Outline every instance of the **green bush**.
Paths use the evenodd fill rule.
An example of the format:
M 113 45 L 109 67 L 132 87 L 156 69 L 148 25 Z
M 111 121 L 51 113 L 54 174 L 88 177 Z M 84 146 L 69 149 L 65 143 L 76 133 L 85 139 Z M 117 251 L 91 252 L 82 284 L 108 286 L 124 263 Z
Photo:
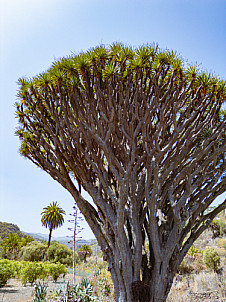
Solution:
M 189 250 L 188 253 L 188 255 L 194 258 L 195 256 L 195 254 L 202 254 L 202 251 L 197 248 L 193 245 L 192 245 Z
M 220 258 L 218 252 L 213 248 L 209 247 L 205 249 L 203 257 L 204 262 L 207 268 L 208 268 L 215 271 L 216 272 L 218 271 L 220 264 Z
M 57 280 L 60 276 L 61 275 L 65 276 L 67 272 L 67 269 L 63 264 L 59 263 L 52 263 L 50 264 L 49 265 L 49 273 L 53 280 L 56 282 Z
M 70 266 L 72 265 L 72 260 L 73 262 L 72 255 L 72 250 L 67 247 L 67 246 L 63 244 L 59 244 L 58 242 L 53 242 L 50 246 L 47 252 L 47 257 L 50 262 L 56 263 L 58 262 L 65 265 Z
M 44 280 L 49 276 L 49 265 L 51 265 L 47 262 L 43 263 L 44 262 L 38 262 L 39 267 L 38 268 L 38 278 Z
M 65 276 L 67 272 L 67 268 L 63 264 L 57 263 L 58 264 L 47 262 L 36 262 L 20 261 L 22 262 L 12 260 L 2 259 L 0 262 L 0 287 L 4 286 L 7 283 L 8 279 L 13 278 L 17 276 L 21 278 L 22 284 L 26 285 L 28 282 L 32 284 L 38 279 L 44 280 L 50 275 L 54 281 L 57 281 L 60 275 Z
M 2 242 L 0 240 L 0 260 L 3 256 L 3 253 Z
M 21 278 L 22 282 L 24 285 L 28 282 L 30 282 L 32 284 L 40 277 L 41 273 L 41 268 L 39 263 L 35 262 L 25 262 L 21 270 Z
M 220 218 L 219 222 L 220 230 L 220 235 L 222 236 L 226 235 L 226 223 L 222 220 Z
M 16 273 L 16 271 L 13 265 L 10 260 L 4 259 L 2 260 L 0 260 L 0 288 L 6 285 L 8 280 L 11 278 L 15 277 Z
M 1 254 L 3 258 L 10 259 L 18 259 L 18 256 L 20 255 L 19 251 L 20 253 L 21 248 L 34 240 L 31 236 L 27 235 L 23 235 L 19 233 L 9 233 L 2 241 L 2 249 Z
M 215 219 L 211 222 L 210 227 L 210 228 L 213 234 L 213 238 L 216 238 L 220 236 L 224 236 L 226 233 L 226 224 L 223 220 L 219 219 Z
M 19 279 L 21 271 L 23 264 L 22 266 L 22 262 L 13 260 L 9 260 L 11 264 L 13 267 L 15 273 L 15 277 L 18 277 Z
M 47 244 L 42 243 L 37 241 L 34 241 L 27 244 L 27 245 L 21 248 L 20 256 L 21 256 L 24 261 L 42 261 L 44 258 L 46 254 L 47 248 Z

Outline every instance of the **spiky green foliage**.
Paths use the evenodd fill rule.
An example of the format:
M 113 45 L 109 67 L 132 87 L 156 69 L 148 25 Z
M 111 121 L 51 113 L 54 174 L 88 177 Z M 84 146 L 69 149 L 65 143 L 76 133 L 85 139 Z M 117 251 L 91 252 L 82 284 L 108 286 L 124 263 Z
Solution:
M 4 254 L 7 254 L 7 252 L 11 253 L 12 258 L 15 259 L 21 247 L 21 237 L 16 233 L 11 233 L 7 235 L 6 238 L 3 239 L 2 243 Z
M 49 206 L 45 207 L 43 212 L 41 213 L 42 217 L 41 219 L 42 225 L 50 230 L 50 234 L 48 243 L 48 247 L 49 247 L 51 238 L 52 230 L 53 230 L 63 225 L 64 219 L 63 214 L 64 216 L 65 212 L 61 207 L 60 208 L 57 202 L 51 202 Z
M 200 72 L 196 66 L 188 66 L 184 63 L 182 58 L 172 51 L 166 50 L 161 50 L 157 45 L 149 45 L 136 48 L 128 47 L 120 43 L 115 43 L 108 47 L 100 46 L 92 49 L 85 53 L 63 58 L 53 63 L 50 69 L 32 79 L 19 78 L 18 83 L 20 87 L 18 96 L 21 101 L 16 103 L 18 120 L 22 126 L 15 132 L 22 140 L 20 151 L 22 155 L 26 156 L 32 159 L 32 146 L 38 148 L 44 155 L 45 151 L 36 142 L 35 136 L 31 132 L 26 130 L 26 125 L 30 122 L 35 133 L 39 135 L 43 125 L 38 120 L 34 121 L 32 117 L 32 113 L 35 108 L 41 114 L 46 115 L 50 123 L 54 123 L 54 118 L 51 114 L 51 107 L 56 105 L 61 113 L 60 98 L 61 91 L 68 97 L 76 97 L 76 91 L 81 93 L 80 89 L 95 90 L 90 78 L 96 77 L 105 85 L 111 78 L 115 81 L 122 81 L 126 83 L 128 77 L 139 77 L 139 72 L 143 76 L 139 79 L 144 82 L 144 85 L 150 84 L 151 77 L 157 83 L 161 83 L 167 85 L 174 74 L 179 73 L 178 81 L 173 85 L 194 86 L 194 92 L 198 88 L 197 94 L 212 94 L 212 99 L 217 98 L 225 99 L 226 95 L 226 86 L 225 82 L 210 75 Z M 48 138 L 44 138 L 52 145 L 55 143 Z M 48 93 L 52 93 L 52 97 L 44 98 Z M 53 95 L 60 102 L 53 102 Z M 149 80 L 144 81 L 145 77 L 149 77 Z M 32 98 L 32 104 L 29 102 L 31 96 Z M 221 110 L 218 105 L 216 111 Z
M 49 206 L 45 207 L 43 212 L 41 213 L 42 217 L 41 219 L 43 226 L 45 226 L 47 228 L 55 229 L 61 226 L 63 226 L 62 225 L 64 221 L 63 214 L 64 216 L 65 212 L 62 208 L 58 207 L 60 206 L 56 203 L 58 202 L 51 202 Z

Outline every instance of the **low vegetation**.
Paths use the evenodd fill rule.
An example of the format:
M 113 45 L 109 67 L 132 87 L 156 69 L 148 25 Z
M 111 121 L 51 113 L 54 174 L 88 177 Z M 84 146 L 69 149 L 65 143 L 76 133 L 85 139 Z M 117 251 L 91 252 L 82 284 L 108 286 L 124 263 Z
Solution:
M 53 242 L 50 246 L 47 251 L 47 259 L 51 262 L 56 263 L 58 262 L 68 266 L 72 266 L 72 250 L 67 247 L 66 245 L 58 243 L 59 242 Z
M 68 302 L 81 301 L 87 302 L 94 301 L 114 302 L 114 288 L 110 272 L 109 273 L 107 262 L 103 261 L 103 258 L 98 246 L 83 245 L 76 252 L 76 274 L 82 276 L 74 286 L 72 281 L 64 290 L 50 290 L 47 283 L 51 280 L 55 282 L 65 277 L 69 270 L 70 275 L 72 272 L 72 251 L 67 246 L 54 241 L 50 245 L 47 251 L 47 242 L 29 241 L 27 236 L 27 244 L 23 237 L 19 237 L 25 243 L 20 248 L 20 253 L 15 253 L 18 259 L 0 259 L 0 287 L 6 286 L 8 280 L 12 278 L 16 278 L 20 281 L 22 285 L 30 284 L 34 285 L 33 297 L 35 302 L 44 301 L 54 302 L 63 300 L 67 296 Z M 226 240 L 225 233 L 220 232 L 218 236 L 214 237 L 211 225 L 190 248 L 184 260 L 180 266 L 167 300 L 167 302 L 213 301 L 217 300 L 224 301 L 225 297 L 226 277 Z M 217 222 L 222 221 L 221 225 L 224 225 L 225 218 L 221 216 Z
M 25 285 L 28 283 L 32 284 L 38 280 L 46 280 L 48 277 L 55 281 L 61 276 L 65 276 L 67 272 L 67 268 L 62 264 L 58 263 L 42 262 L 19 261 L 4 259 L 0 259 L 0 287 L 5 286 L 10 278 L 14 278 L 16 277 L 20 279 L 23 285 Z

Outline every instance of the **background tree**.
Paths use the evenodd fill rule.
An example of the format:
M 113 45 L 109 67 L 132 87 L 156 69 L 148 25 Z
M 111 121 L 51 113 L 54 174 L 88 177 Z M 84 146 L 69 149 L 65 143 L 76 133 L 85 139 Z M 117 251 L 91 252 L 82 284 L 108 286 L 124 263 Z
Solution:
M 21 238 L 21 247 L 28 245 L 27 244 L 32 242 L 33 240 L 34 242 L 34 238 L 31 236 L 27 234 L 25 235 Z
M 54 63 L 48 71 L 30 79 L 20 79 L 19 101 L 16 105 L 20 126 L 17 133 L 21 140 L 20 153 L 48 173 L 65 188 L 70 192 L 95 235 L 109 265 L 114 284 L 116 301 L 135 301 L 132 292 L 149 292 L 150 301 L 164 301 L 169 293 L 175 273 L 192 244 L 209 225 L 213 219 L 226 205 L 226 201 L 222 201 L 215 209 L 207 213 L 204 212 L 225 189 L 225 113 L 220 112 L 226 96 L 225 82 L 213 76 L 201 72 L 194 67 L 186 65 L 173 51 L 164 51 L 155 46 L 143 46 L 136 49 L 118 44 L 114 44 L 108 47 L 101 46 L 78 55 L 62 59 Z M 94 206 L 83 196 L 84 190 L 91 196 Z M 145 251 L 145 242 L 149 243 L 149 251 Z
M 6 258 L 12 259 L 16 259 L 21 248 L 21 237 L 16 233 L 10 233 L 4 238 L 2 242 L 3 250 L 3 257 Z
M 20 255 L 21 259 L 25 261 L 42 261 L 45 259 L 47 248 L 47 244 L 45 244 L 41 242 L 36 241 L 32 241 L 32 242 L 21 248 Z
M 87 261 L 87 257 L 92 255 L 92 250 L 90 246 L 86 244 L 85 244 L 81 246 L 78 252 L 79 255 L 83 260 L 85 264 Z
M 51 262 L 56 263 L 58 262 L 68 266 L 71 266 L 72 264 L 72 250 L 67 247 L 66 245 L 58 243 L 59 242 L 52 242 L 47 252 L 47 259 Z
M 52 232 L 55 229 L 63 225 L 64 219 L 63 214 L 64 216 L 65 212 L 57 203 L 58 202 L 51 202 L 49 206 L 45 207 L 43 212 L 41 213 L 42 217 L 41 219 L 42 225 L 49 229 L 49 235 L 48 244 L 48 248 L 49 248 L 51 240 Z

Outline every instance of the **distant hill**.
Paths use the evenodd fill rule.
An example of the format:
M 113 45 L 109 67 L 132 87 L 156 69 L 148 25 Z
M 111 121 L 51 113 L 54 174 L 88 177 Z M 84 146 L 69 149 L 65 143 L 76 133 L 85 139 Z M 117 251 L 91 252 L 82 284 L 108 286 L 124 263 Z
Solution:
M 0 241 L 1 241 L 10 233 L 16 233 L 20 236 L 22 236 L 25 234 L 29 235 L 35 239 L 37 241 L 48 241 L 48 236 L 47 234 L 37 233 L 29 233 L 21 231 L 20 232 L 20 228 L 16 225 L 11 223 L 4 222 L 0 222 Z M 51 241 L 56 241 L 62 244 L 64 244 L 68 246 L 68 247 L 72 247 L 72 242 L 70 242 L 72 239 L 72 237 L 52 237 Z M 76 249 L 80 248 L 81 246 L 85 244 L 92 245 L 96 244 L 96 240 L 92 239 L 88 240 L 83 239 L 80 239 L 76 240 Z
M 72 247 L 72 237 L 68 236 L 70 237 L 63 236 L 65 237 L 53 237 L 52 236 L 51 241 L 56 241 L 62 244 L 64 244 L 68 246 L 68 247 Z M 92 239 L 87 240 L 83 239 L 79 239 L 77 240 L 76 241 L 76 249 L 80 248 L 82 244 L 83 245 L 86 244 L 91 245 L 96 243 L 96 240 Z M 39 241 L 48 240 L 48 236 L 47 234 L 35 233 L 26 233 L 33 237 L 35 240 Z
M 22 236 L 22 233 L 17 225 L 10 223 L 4 222 L 0 222 L 0 240 L 2 240 L 10 233 L 18 233 L 18 235 Z

